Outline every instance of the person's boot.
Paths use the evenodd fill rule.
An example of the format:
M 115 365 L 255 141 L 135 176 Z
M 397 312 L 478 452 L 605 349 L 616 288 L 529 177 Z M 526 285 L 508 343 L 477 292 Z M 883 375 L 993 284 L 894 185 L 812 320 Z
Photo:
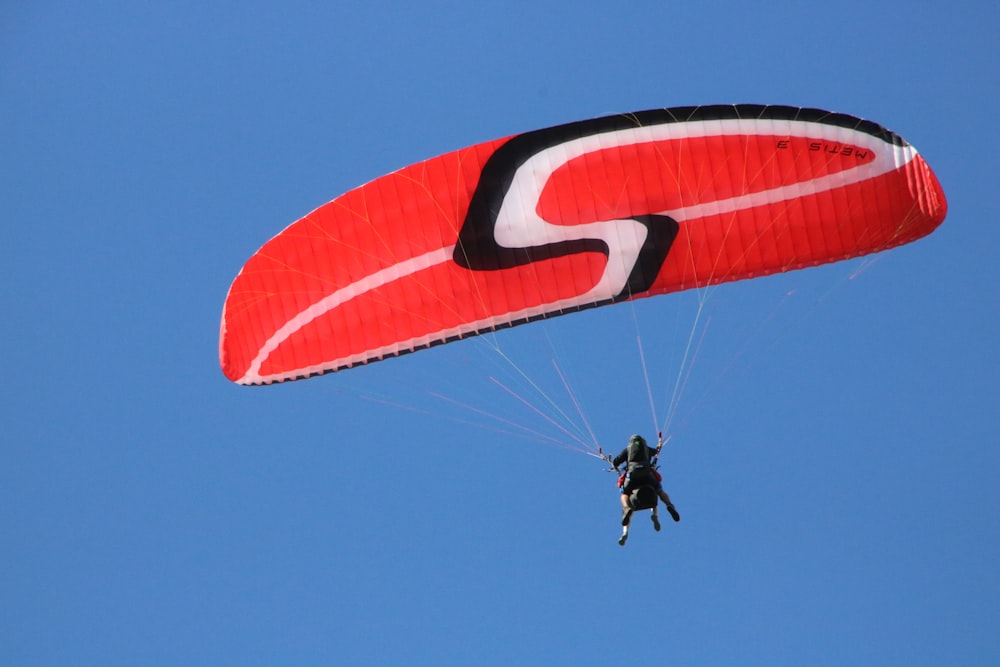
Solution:
M 661 531 L 661 526 L 657 514 L 654 509 L 653 515 L 652 513 L 651 517 L 655 532 L 656 531 Z
M 680 516 L 676 509 L 672 504 L 668 504 L 667 509 L 671 516 L 675 522 L 680 522 Z

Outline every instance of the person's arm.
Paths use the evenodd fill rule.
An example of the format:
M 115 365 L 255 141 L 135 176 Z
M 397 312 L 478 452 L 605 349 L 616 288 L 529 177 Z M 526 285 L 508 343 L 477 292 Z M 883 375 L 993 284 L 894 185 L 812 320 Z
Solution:
M 613 459 L 612 464 L 615 467 L 617 467 L 627 460 L 628 454 L 628 450 L 629 449 L 625 448 Z

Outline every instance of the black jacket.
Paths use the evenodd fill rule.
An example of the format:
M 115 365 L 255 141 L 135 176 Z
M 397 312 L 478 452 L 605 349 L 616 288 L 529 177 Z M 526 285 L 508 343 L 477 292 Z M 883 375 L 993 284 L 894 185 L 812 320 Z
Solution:
M 630 472 L 636 468 L 642 466 L 652 468 L 651 462 L 653 458 L 657 453 L 656 449 L 647 445 L 646 450 L 647 456 L 645 461 L 629 461 L 628 459 L 629 447 L 627 446 L 614 458 L 612 464 L 616 467 L 627 461 L 629 465 L 626 471 Z

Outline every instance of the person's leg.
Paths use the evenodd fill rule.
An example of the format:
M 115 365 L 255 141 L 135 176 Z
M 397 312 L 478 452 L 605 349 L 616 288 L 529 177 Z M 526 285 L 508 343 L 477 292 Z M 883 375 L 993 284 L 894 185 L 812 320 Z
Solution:
M 680 517 L 669 496 L 661 487 L 658 492 L 660 498 L 666 506 L 668 511 L 675 522 L 680 522 Z
M 628 525 L 633 511 L 629 503 L 629 495 L 624 493 L 619 497 L 621 498 L 622 512 L 622 520 L 621 522 L 624 527 Z

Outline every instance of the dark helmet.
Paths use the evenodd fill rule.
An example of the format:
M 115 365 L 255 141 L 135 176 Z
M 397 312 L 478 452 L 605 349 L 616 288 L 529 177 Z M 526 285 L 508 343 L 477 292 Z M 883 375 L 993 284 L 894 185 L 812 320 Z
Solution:
M 646 441 L 641 435 L 637 434 L 633 434 L 629 440 L 629 444 L 632 445 L 634 444 L 639 445 L 646 446 Z

